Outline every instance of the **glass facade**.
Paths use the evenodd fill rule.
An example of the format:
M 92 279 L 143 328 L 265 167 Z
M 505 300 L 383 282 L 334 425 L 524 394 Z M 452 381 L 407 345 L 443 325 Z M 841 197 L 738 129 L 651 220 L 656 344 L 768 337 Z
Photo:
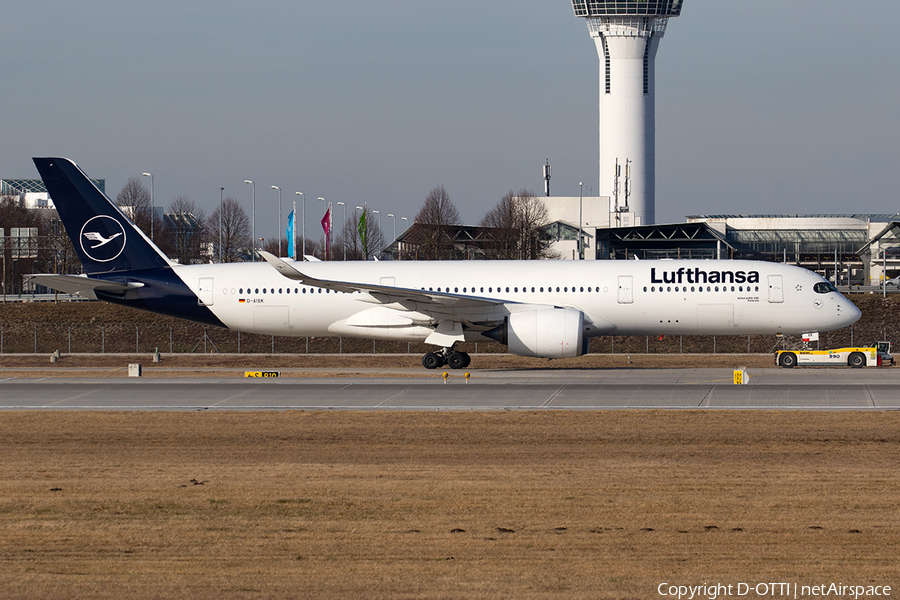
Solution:
M 630 15 L 651 16 L 680 16 L 682 0 L 632 0 L 628 1 L 618 0 L 572 0 L 575 16 L 582 17 Z
M 816 263 L 829 260 L 836 251 L 840 261 L 858 261 L 858 251 L 869 241 L 866 230 L 742 230 L 728 229 L 727 240 L 739 253 L 750 256 L 777 260 L 786 258 L 788 262 L 799 263 Z

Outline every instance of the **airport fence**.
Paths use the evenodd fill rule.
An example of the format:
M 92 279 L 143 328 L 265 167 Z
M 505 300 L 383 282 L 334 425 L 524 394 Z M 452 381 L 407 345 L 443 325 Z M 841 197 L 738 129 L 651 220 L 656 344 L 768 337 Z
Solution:
M 62 353 L 152 353 L 156 351 L 173 354 L 422 354 L 434 348 L 424 344 L 381 340 L 332 337 L 287 337 L 250 334 L 199 325 L 187 321 L 174 324 L 121 323 L 64 325 L 43 323 L 8 323 L 0 326 L 0 354 L 51 353 L 58 350 Z M 731 335 L 727 336 L 604 336 L 590 339 L 589 354 L 766 354 L 778 349 L 796 347 L 800 336 L 781 338 L 774 336 Z M 818 342 L 811 347 L 824 349 L 856 345 L 867 345 L 877 340 L 900 341 L 900 323 L 858 323 L 853 326 L 837 331 L 821 333 Z M 507 353 L 506 347 L 497 342 L 463 343 L 456 348 L 473 354 Z

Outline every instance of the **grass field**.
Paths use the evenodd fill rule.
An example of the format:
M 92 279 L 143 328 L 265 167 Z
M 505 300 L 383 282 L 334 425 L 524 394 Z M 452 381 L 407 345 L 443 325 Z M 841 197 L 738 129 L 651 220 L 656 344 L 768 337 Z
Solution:
M 399 413 L 395 412 L 173 413 L 0 412 L 0 598 L 517 598 L 655 598 L 658 584 L 765 582 L 833 583 L 900 586 L 900 417 L 897 413 L 611 411 L 587 412 Z

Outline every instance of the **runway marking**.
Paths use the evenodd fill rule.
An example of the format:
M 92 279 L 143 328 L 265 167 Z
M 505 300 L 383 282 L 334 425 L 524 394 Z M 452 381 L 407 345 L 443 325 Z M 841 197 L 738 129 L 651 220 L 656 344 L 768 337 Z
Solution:
M 256 390 L 249 389 L 239 394 L 233 395 L 227 398 L 222 399 L 221 401 L 205 407 L 203 408 L 207 409 L 219 407 L 226 403 L 244 396 Z
M 375 406 L 375 408 L 382 408 L 389 403 L 416 387 L 416 385 L 412 385 L 403 389 L 391 397 L 386 399 L 381 403 Z
M 81 394 L 61 399 L 56 402 L 50 404 L 45 406 L 51 407 L 56 406 L 62 405 L 61 404 L 76 400 L 89 395 L 96 392 L 96 389 L 91 389 Z
M 568 385 L 569 384 L 564 384 L 564 385 L 556 390 L 556 391 L 545 403 L 540 406 L 542 407 L 546 407 L 565 389 Z
M 866 386 L 865 384 L 864 389 L 869 398 L 869 400 L 873 408 L 877 407 L 874 396 L 873 396 L 870 388 L 867 384 Z

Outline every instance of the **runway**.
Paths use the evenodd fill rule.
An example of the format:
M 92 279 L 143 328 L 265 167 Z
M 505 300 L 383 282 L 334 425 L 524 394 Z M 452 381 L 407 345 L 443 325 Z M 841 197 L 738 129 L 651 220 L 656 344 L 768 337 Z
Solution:
M 0 410 L 147 410 L 151 411 L 252 410 L 579 410 L 662 409 L 875 410 L 900 410 L 900 369 L 871 369 L 750 369 L 750 384 L 734 386 L 730 369 L 642 369 L 475 371 L 467 383 L 461 373 L 451 372 L 446 384 L 439 373 L 424 373 L 420 370 L 398 370 L 394 372 L 344 376 L 337 370 L 329 377 L 303 377 L 300 369 L 276 379 L 252 379 L 229 377 L 171 377 L 161 376 L 134 378 L 120 377 L 90 378 L 66 377 L 4 377 L 0 371 Z

